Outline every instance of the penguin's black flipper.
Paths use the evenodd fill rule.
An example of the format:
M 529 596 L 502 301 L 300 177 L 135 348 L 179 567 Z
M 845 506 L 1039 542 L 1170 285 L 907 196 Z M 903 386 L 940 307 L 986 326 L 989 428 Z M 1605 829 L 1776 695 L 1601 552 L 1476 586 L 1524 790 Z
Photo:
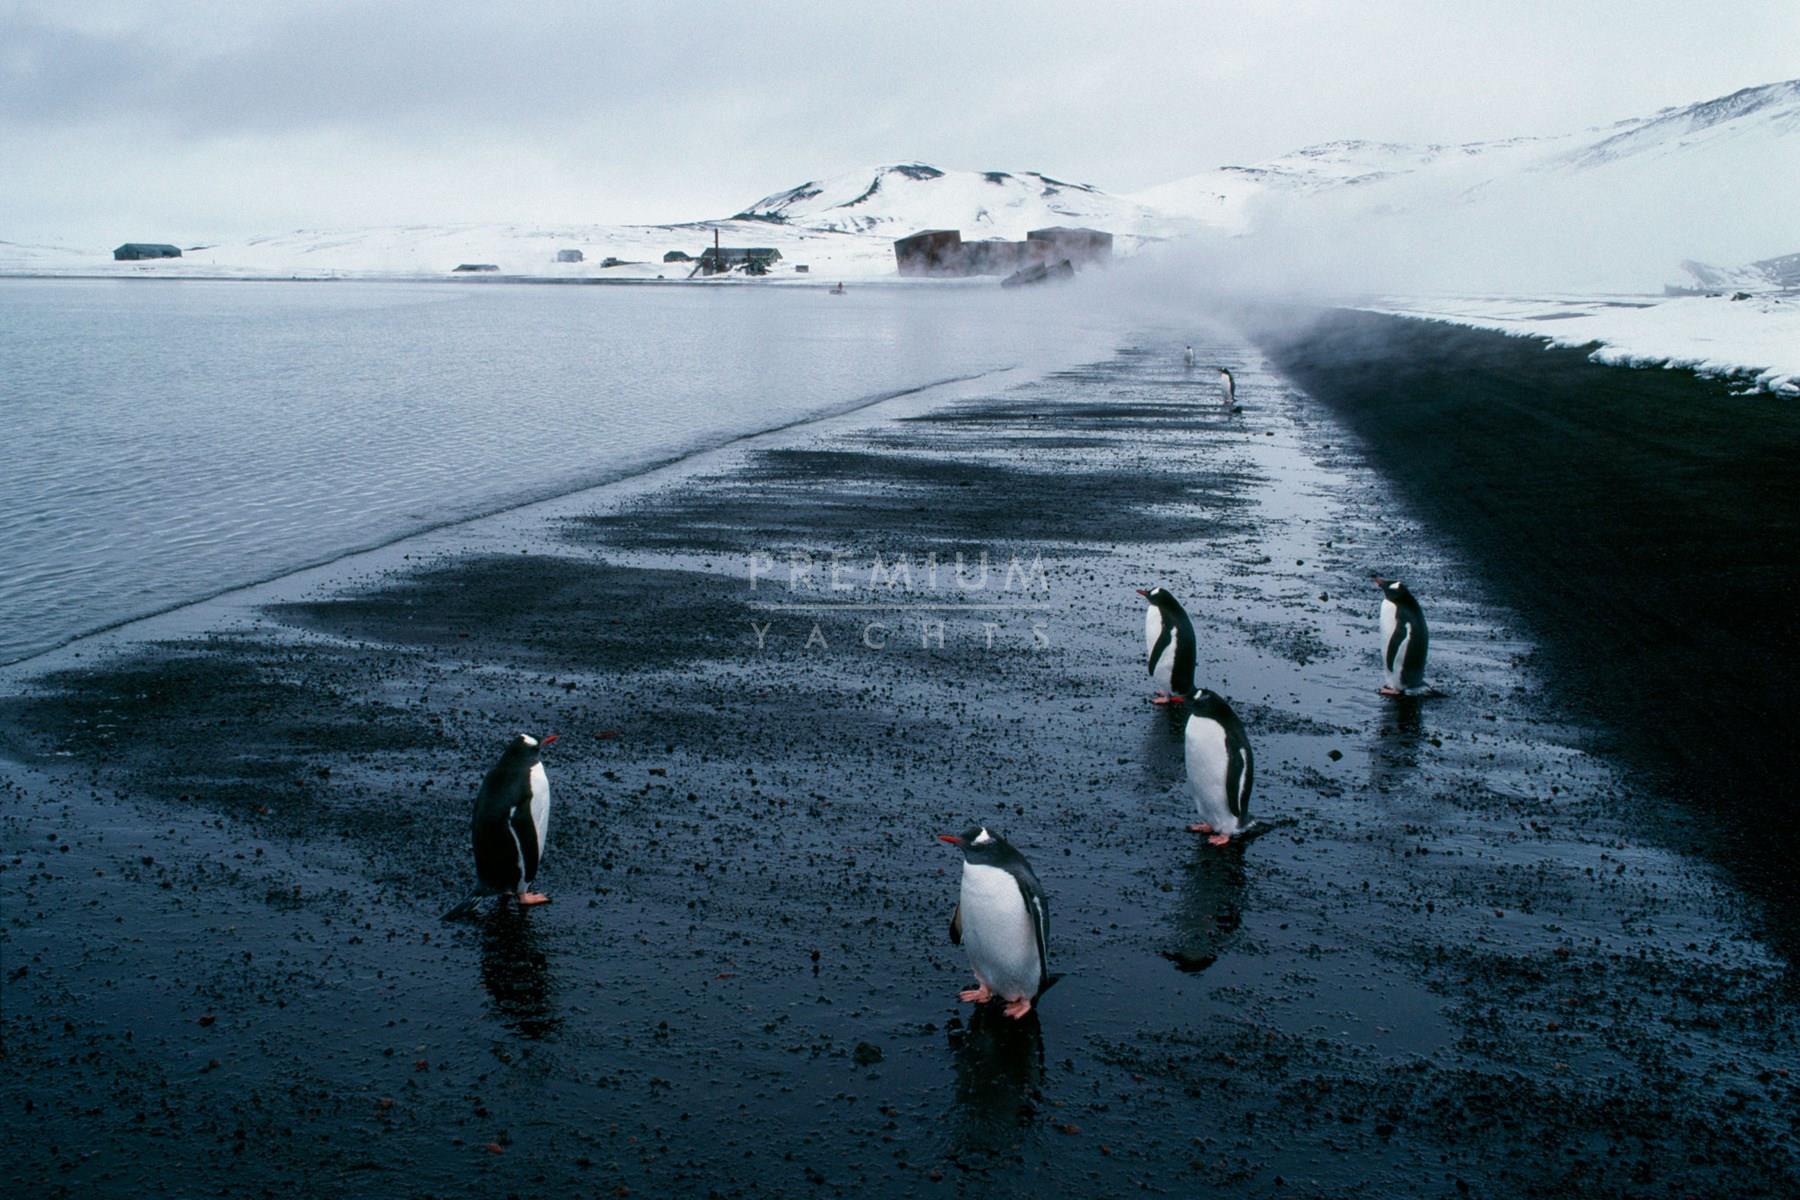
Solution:
M 962 942 L 962 930 L 960 908 L 959 902 L 953 913 L 949 926 L 949 935 L 951 944 L 960 946 Z
M 477 889 L 457 905 L 443 915 L 442 920 L 446 922 L 461 919 L 472 913 L 479 904 L 481 900 L 492 893 L 484 889 Z

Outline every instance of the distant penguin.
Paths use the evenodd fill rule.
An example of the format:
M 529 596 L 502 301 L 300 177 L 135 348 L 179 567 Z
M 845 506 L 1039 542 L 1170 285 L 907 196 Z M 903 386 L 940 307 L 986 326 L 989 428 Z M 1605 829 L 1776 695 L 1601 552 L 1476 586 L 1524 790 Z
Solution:
M 1202 821 L 1187 826 L 1190 832 L 1209 834 L 1211 845 L 1224 845 L 1249 825 L 1249 805 L 1254 779 L 1254 755 L 1241 722 L 1224 698 L 1208 689 L 1200 689 L 1193 695 L 1184 737 L 1187 782 Z
M 474 804 L 472 835 L 477 887 L 463 902 L 445 914 L 444 920 L 460 918 L 473 910 L 483 897 L 514 895 L 522 906 L 547 902 L 550 897 L 530 891 L 546 848 L 550 799 L 548 779 L 539 753 L 558 738 L 554 734 L 541 741 L 521 732 L 511 740 L 498 763 L 487 772 Z
M 1151 701 L 1155 704 L 1181 704 L 1193 689 L 1197 654 L 1197 643 L 1192 623 L 1180 603 L 1164 588 L 1157 586 L 1149 590 L 1137 589 L 1137 594 L 1146 599 L 1145 626 L 1148 672 L 1161 687 Z
M 1380 689 L 1381 694 L 1393 696 L 1423 694 L 1430 690 L 1424 683 L 1424 670 L 1428 654 L 1429 636 L 1426 622 L 1419 603 L 1402 582 L 1374 576 L 1374 582 L 1383 594 L 1380 615 L 1384 684 Z
M 1219 367 L 1218 371 L 1221 378 L 1222 392 L 1222 406 L 1226 412 L 1234 412 L 1238 410 L 1235 401 L 1235 385 L 1232 373 L 1224 367 Z
M 1006 1016 L 1024 1018 L 1037 998 L 1053 981 L 1047 970 L 1048 906 L 1043 890 L 1025 857 L 1000 836 L 978 825 L 958 835 L 940 835 L 940 841 L 961 847 L 964 859 L 959 901 L 950 925 L 951 943 L 966 946 L 978 986 L 958 993 L 961 1000 L 980 1004 L 997 997 L 1006 1002 Z
M 1191 344 L 1185 347 L 1184 356 L 1184 360 L 1185 366 L 1191 368 L 1195 362 L 1195 354 Z

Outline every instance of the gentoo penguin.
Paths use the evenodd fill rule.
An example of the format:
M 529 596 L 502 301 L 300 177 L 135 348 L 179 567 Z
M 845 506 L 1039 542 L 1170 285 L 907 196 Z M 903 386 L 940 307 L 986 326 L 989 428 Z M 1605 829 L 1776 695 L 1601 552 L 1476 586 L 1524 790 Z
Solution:
M 1190 368 L 1195 364 L 1195 356 L 1193 348 L 1190 344 L 1185 347 L 1184 356 L 1185 365 Z
M 1385 681 L 1379 692 L 1392 696 L 1421 694 L 1430 691 L 1424 682 L 1423 673 L 1427 658 L 1429 639 L 1428 629 L 1419 603 L 1402 582 L 1374 576 L 1374 582 L 1383 595 L 1380 613 L 1383 664 Z
M 1158 705 L 1183 703 L 1187 694 L 1193 690 L 1197 651 L 1193 626 L 1181 604 L 1164 588 L 1157 586 L 1149 590 L 1137 589 L 1137 594 L 1146 599 L 1145 628 L 1148 671 L 1161 687 L 1151 702 Z
M 482 898 L 489 895 L 516 896 L 521 906 L 547 902 L 549 897 L 529 891 L 537 875 L 547 841 L 550 795 L 547 777 L 540 755 L 542 748 L 558 740 L 554 734 L 541 741 L 521 732 L 511 740 L 498 763 L 487 772 L 474 803 L 472 835 L 477 887 L 465 900 L 444 915 L 446 920 L 458 918 L 473 910 Z
M 979 986 L 959 992 L 960 999 L 980 1004 L 997 997 L 1006 1002 L 1005 1015 L 1021 1019 L 1051 981 L 1047 967 L 1048 905 L 1042 888 L 1024 856 L 1000 836 L 977 825 L 958 835 L 940 835 L 940 841 L 961 847 L 964 859 L 959 901 L 950 925 L 951 943 L 966 946 Z
M 1249 804 L 1254 780 L 1254 756 L 1242 724 L 1225 699 L 1209 689 L 1198 689 L 1193 695 L 1184 736 L 1185 760 L 1188 785 L 1202 821 L 1188 825 L 1188 831 L 1208 834 L 1212 845 L 1224 845 L 1249 824 Z
M 1222 407 L 1228 412 L 1237 411 L 1235 403 L 1235 385 L 1232 373 L 1224 367 L 1218 368 L 1222 386 Z

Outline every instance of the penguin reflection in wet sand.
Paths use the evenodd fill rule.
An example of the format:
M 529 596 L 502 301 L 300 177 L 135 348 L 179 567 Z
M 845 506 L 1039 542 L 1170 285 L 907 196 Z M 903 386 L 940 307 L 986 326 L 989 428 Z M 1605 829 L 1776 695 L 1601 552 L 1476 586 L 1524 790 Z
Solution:
M 558 738 L 555 734 L 541 740 L 520 732 L 509 743 L 499 762 L 487 772 L 475 801 L 472 830 L 477 888 L 443 918 L 451 921 L 472 911 L 488 895 L 515 896 L 523 907 L 547 902 L 550 897 L 530 891 L 546 848 L 550 798 L 547 776 L 539 753 Z
M 1146 599 L 1145 632 L 1149 673 L 1161 687 L 1151 701 L 1155 704 L 1181 704 L 1193 689 L 1197 650 L 1193 626 L 1181 604 L 1164 588 L 1157 586 L 1149 590 L 1137 589 L 1137 594 Z
M 1429 692 L 1423 674 L 1428 652 L 1429 637 L 1426 622 L 1419 603 L 1401 581 L 1374 576 L 1374 582 L 1383 595 L 1380 613 L 1384 682 L 1379 692 L 1387 696 L 1420 695 Z
M 1254 756 L 1242 724 L 1225 699 L 1209 689 L 1199 689 L 1193 695 L 1184 736 L 1187 782 L 1202 821 L 1188 825 L 1189 832 L 1208 834 L 1214 846 L 1225 845 L 1249 825 L 1249 804 L 1254 780 Z
M 952 944 L 966 945 L 978 986 L 959 993 L 961 1000 L 981 1004 L 997 997 L 1005 1002 L 1005 1015 L 1015 1019 L 1024 1017 L 1051 981 L 1047 967 L 1048 904 L 1042 888 L 1025 857 L 1000 836 L 978 825 L 958 835 L 940 835 L 940 841 L 961 847 L 964 859 L 959 902 L 949 926 Z

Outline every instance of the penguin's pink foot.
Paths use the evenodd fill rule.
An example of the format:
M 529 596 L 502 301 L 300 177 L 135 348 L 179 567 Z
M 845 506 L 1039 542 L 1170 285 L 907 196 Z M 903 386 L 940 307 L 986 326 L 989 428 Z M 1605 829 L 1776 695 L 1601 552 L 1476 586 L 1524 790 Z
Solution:
M 1210 834 L 1213 832 L 1212 827 L 1206 823 L 1193 823 L 1186 826 L 1188 832 Z
M 1030 1012 L 1032 1005 L 1031 999 L 1025 998 L 1019 998 L 1008 1003 L 1003 1010 L 1006 1016 L 1015 1019 L 1021 1019 Z
M 959 993 L 959 999 L 966 1002 L 984 1003 L 991 999 L 993 994 L 991 989 L 984 984 L 978 987 L 964 990 Z
M 1384 685 L 1378 690 L 1380 695 L 1396 697 L 1405 695 L 1403 690 Z
M 546 895 L 528 892 L 519 895 L 517 899 L 521 906 L 530 906 L 549 902 L 551 898 Z
M 1214 846 L 1223 846 L 1228 844 L 1231 840 L 1231 835 L 1221 833 L 1214 834 L 1207 839 L 1209 843 Z

